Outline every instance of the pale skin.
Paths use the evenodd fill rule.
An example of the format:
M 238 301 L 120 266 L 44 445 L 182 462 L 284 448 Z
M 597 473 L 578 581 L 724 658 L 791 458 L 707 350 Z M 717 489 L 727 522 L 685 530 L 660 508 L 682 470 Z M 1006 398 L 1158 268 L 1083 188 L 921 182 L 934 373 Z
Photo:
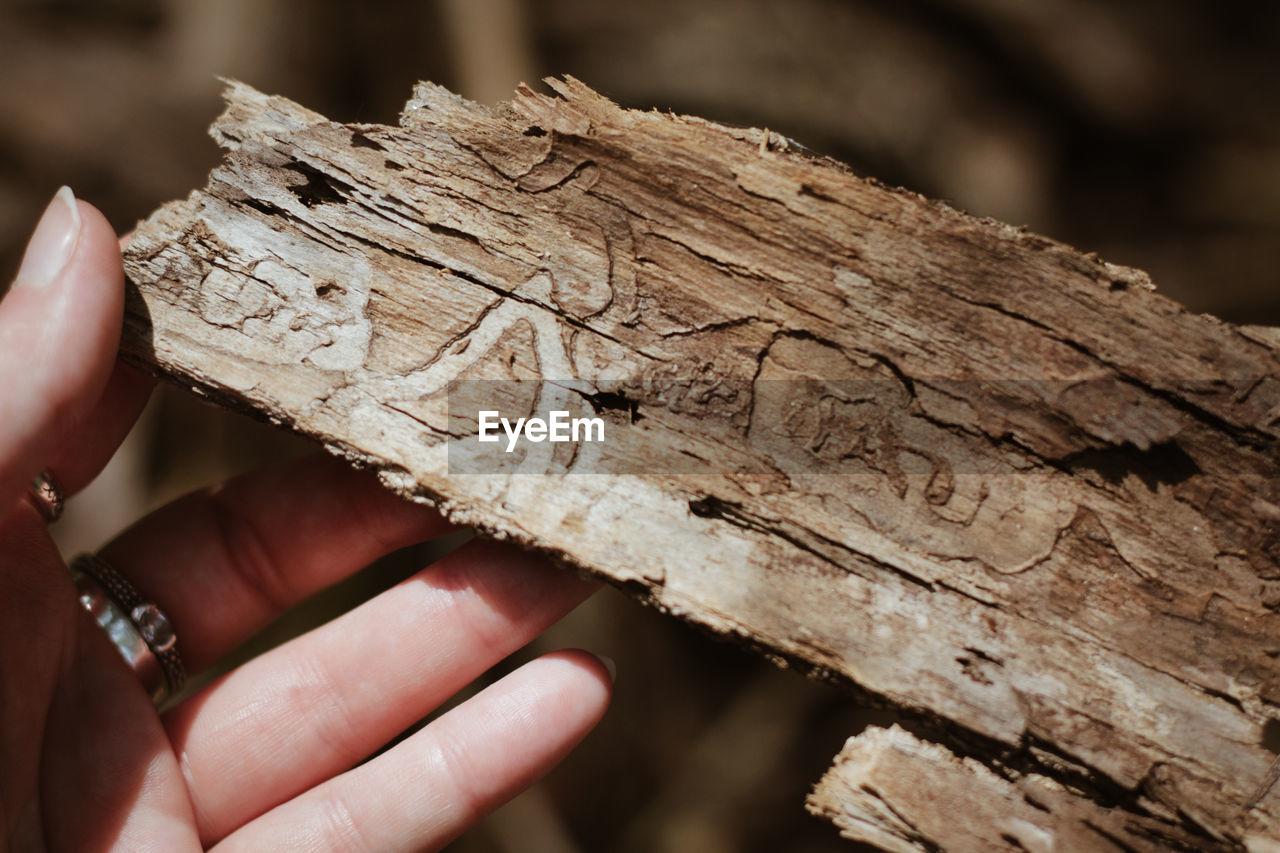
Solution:
M 601 660 L 581 650 L 556 653 L 530 662 L 368 763 L 360 763 L 503 657 L 526 643 L 589 595 L 594 587 L 525 553 L 476 540 L 341 618 L 244 664 L 160 715 L 103 631 L 81 610 L 64 564 L 25 488 L 37 471 L 51 469 L 68 495 L 82 488 L 110 458 L 149 395 L 152 381 L 115 362 L 123 305 L 123 278 L 117 238 L 99 211 L 65 193 L 50 204 L 14 286 L 0 303 L 0 508 L 0 685 L 0 850 L 436 850 L 554 766 L 600 719 L 611 696 L 611 677 Z M 371 476 L 321 454 L 258 471 L 184 498 L 139 521 L 100 552 L 173 622 L 188 672 L 199 673 L 281 612 L 394 549 L 448 532 L 441 516 L 385 492 Z

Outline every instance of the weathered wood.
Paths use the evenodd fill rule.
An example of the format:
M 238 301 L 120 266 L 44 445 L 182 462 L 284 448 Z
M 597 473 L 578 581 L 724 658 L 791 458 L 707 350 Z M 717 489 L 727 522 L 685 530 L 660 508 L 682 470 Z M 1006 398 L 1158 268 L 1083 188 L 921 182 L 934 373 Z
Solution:
M 217 400 L 258 412 L 378 471 L 389 486 L 487 532 L 551 554 L 684 618 L 856 686 L 916 717 L 932 739 L 896 765 L 912 771 L 934 764 L 950 801 L 997 788 L 1017 814 L 1068 850 L 1080 822 L 1139 827 L 1150 845 L 1232 850 L 1280 835 L 1280 800 L 1269 742 L 1280 701 L 1280 479 L 1280 334 L 1191 314 L 1153 291 L 1145 276 L 1032 234 L 863 180 L 766 132 L 725 128 L 699 119 L 623 110 L 576 81 L 549 81 L 560 98 L 520 90 L 510 107 L 485 109 L 424 83 L 396 127 L 343 125 L 235 83 L 213 134 L 230 152 L 205 189 L 160 210 L 138 229 L 125 260 L 135 286 L 123 348 L 130 357 Z M 599 445 L 530 445 L 512 456 L 473 441 L 478 407 L 525 413 L 554 407 L 607 418 L 610 439 Z M 846 810 L 830 783 L 818 800 L 825 814 L 870 815 L 858 799 L 860 762 L 842 763 Z M 906 798 L 894 821 L 934 826 L 930 798 Z M 1050 811 L 1014 806 L 1025 785 L 1057 786 Z M 971 849 L 931 835 L 933 844 L 900 849 Z
M 1126 813 L 1074 795 L 1059 782 L 1034 772 L 1009 778 L 972 759 L 960 758 L 941 746 L 919 739 L 896 725 L 890 729 L 870 728 L 850 739 L 808 800 L 809 811 L 832 820 L 847 838 L 873 844 L 892 853 L 922 853 L 941 849 L 958 853 L 1089 851 L 1093 853 L 1151 852 L 1167 849 L 1170 842 L 1195 848 L 1203 841 L 1188 833 L 1171 839 L 1168 826 L 1155 819 Z

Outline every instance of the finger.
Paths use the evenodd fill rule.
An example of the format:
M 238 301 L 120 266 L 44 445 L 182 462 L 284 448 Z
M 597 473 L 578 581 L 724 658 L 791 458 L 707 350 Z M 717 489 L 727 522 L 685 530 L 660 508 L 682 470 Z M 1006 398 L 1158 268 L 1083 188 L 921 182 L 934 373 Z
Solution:
M 0 425 L 0 499 L 8 500 L 24 491 L 33 476 L 45 465 L 71 427 L 81 422 L 98 398 L 112 368 L 120 331 L 123 301 L 122 263 L 114 232 L 96 208 L 75 200 L 69 189 L 62 188 L 49 205 L 29 244 L 17 277 L 0 304 Z
M 494 543 L 476 541 L 341 618 L 241 667 L 169 713 L 166 726 L 183 765 L 205 844 L 215 841 L 246 821 L 364 759 L 502 659 L 534 638 L 598 588 L 530 554 Z
M 100 398 L 79 425 L 71 429 L 46 466 L 56 474 L 59 485 L 68 497 L 86 487 L 107 464 L 138 418 L 155 385 L 155 379 L 135 370 L 117 361 Z
M 280 849 L 414 851 L 438 849 L 490 811 L 541 777 L 564 757 L 601 718 L 611 695 L 611 679 L 600 660 L 584 652 L 564 652 L 542 657 L 501 680 L 386 753 L 299 796 L 242 827 L 216 847 L 217 851 Z
M 147 695 L 105 632 L 78 603 L 72 582 L 44 528 L 12 514 L 0 522 L 0 645 L 7 652 L 0 666 L 0 802 L 12 805 L 5 835 L 17 849 L 82 850 L 112 849 L 198 849 L 188 796 L 165 733 Z
M 69 597 L 67 602 L 77 610 L 77 637 L 49 707 L 43 749 L 41 804 L 45 817 L 46 844 L 40 847 L 51 850 L 199 850 L 199 844 L 181 772 L 150 699 L 112 642 L 95 620 Z
M 48 467 L 57 473 L 58 483 L 68 497 L 81 490 L 99 474 L 117 450 L 143 410 L 156 383 L 154 378 L 117 361 L 98 402 L 71 436 L 66 437 Z M 122 252 L 131 241 L 135 232 L 130 231 L 118 238 L 118 244 Z
M 131 581 L 143 597 L 156 603 L 173 624 L 184 661 L 193 673 L 221 657 L 284 610 L 394 550 L 447 532 L 451 527 L 437 512 L 401 499 L 379 485 L 373 474 L 354 470 L 340 460 L 320 453 L 253 472 L 216 487 L 196 492 L 147 516 L 103 549 L 102 556 Z
M 6 653 L 0 665 L 0 762 L 6 771 L 0 774 L 0 803 L 37 803 L 39 793 L 33 786 L 39 764 L 43 726 L 56 685 L 61 663 L 73 632 L 74 588 L 44 527 L 12 513 L 0 517 L 0 646 Z M 36 838 L 41 830 L 37 816 L 8 812 L 13 822 L 7 829 L 21 839 L 23 824 L 29 825 L 28 836 Z

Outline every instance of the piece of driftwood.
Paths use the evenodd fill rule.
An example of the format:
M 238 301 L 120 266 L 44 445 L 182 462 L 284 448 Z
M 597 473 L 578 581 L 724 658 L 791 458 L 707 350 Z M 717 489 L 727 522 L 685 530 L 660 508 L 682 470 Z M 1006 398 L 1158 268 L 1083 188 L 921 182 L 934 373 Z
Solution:
M 809 803 L 851 836 L 894 850 L 1274 850 L 1279 836 L 1280 669 L 1280 333 L 1192 314 L 1156 293 L 1145 276 L 1032 234 L 862 179 L 768 131 L 733 129 L 690 117 L 624 110 L 572 79 L 545 96 L 521 87 L 511 105 L 486 109 L 430 84 L 420 84 L 397 127 L 342 124 L 235 83 L 212 135 L 230 151 L 204 190 L 163 208 L 139 227 L 125 257 L 132 290 L 123 347 L 129 358 L 219 401 L 264 415 L 379 473 L 389 486 L 486 532 L 548 553 L 683 618 L 840 681 L 905 712 L 911 730 L 868 731 L 851 742 Z M 475 438 L 484 408 L 515 417 L 558 410 L 603 421 L 604 442 L 479 443 Z

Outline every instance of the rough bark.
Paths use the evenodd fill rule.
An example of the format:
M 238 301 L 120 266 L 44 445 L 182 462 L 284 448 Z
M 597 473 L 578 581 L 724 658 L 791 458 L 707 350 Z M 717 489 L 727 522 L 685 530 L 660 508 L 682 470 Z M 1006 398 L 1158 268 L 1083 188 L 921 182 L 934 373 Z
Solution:
M 1046 239 L 861 179 L 767 131 L 733 129 L 686 117 L 622 110 L 578 82 L 550 81 L 559 98 L 521 89 L 509 107 L 486 109 L 422 83 L 396 127 L 344 125 L 236 83 L 212 134 L 230 152 L 202 191 L 161 209 L 139 228 L 125 258 L 134 289 L 123 348 L 130 357 L 200 392 L 315 437 L 407 496 L 435 504 L 459 521 L 550 554 L 679 616 L 836 679 L 905 711 L 923 736 L 863 734 L 823 783 L 810 806 L 832 816 L 848 835 L 903 850 L 1074 848 L 1087 830 L 1119 848 L 1255 849 L 1280 835 L 1280 806 L 1271 741 L 1280 702 L 1280 500 L 1275 440 L 1280 427 L 1280 333 L 1192 314 L 1156 293 L 1145 276 Z M 467 456 L 484 398 L 508 412 L 565 408 L 606 418 L 611 438 L 600 447 L 530 445 L 519 455 Z M 938 804 L 971 801 L 973 836 L 901 827 L 939 827 Z M 921 784 L 902 796 L 867 805 L 884 775 Z M 1027 834 L 1005 832 L 1009 820 L 1028 821 Z

